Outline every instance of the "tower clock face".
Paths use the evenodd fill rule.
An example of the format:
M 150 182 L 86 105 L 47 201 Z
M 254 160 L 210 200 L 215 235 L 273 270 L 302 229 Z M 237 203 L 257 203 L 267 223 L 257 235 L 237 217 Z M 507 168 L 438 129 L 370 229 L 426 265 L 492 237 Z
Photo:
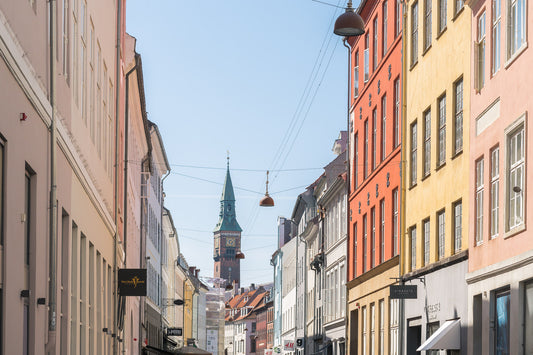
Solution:
M 236 238 L 227 238 L 226 241 L 226 246 L 229 247 L 235 247 L 236 242 L 235 239 Z

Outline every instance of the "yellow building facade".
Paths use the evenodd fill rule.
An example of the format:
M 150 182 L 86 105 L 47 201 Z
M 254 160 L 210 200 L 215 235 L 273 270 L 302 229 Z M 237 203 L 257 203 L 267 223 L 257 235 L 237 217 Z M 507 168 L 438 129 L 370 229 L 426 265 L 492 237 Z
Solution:
M 460 318 L 462 327 L 467 325 L 465 272 L 467 264 L 469 205 L 468 187 L 469 183 L 469 137 L 471 18 L 470 9 L 460 0 L 411 0 L 406 3 L 404 18 L 404 80 L 403 110 L 404 114 L 403 135 L 403 209 L 401 264 L 404 284 L 417 285 L 417 300 L 403 300 L 404 350 L 408 353 L 416 351 L 426 339 L 449 319 Z M 447 293 L 453 289 L 453 296 Z

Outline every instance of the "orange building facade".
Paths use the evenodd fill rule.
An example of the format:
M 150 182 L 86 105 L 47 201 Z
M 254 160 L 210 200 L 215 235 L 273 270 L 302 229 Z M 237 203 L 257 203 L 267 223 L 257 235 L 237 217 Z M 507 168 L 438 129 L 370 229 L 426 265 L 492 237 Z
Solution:
M 379 353 L 395 353 L 398 341 L 398 330 L 397 303 L 389 298 L 389 287 L 399 275 L 400 192 L 401 188 L 400 165 L 401 128 L 402 8 L 401 2 L 396 0 L 366 0 L 361 3 L 358 12 L 365 22 L 365 33 L 361 36 L 350 40 L 351 52 L 350 173 L 348 259 L 348 328 L 349 354 L 368 353 L 373 349 Z

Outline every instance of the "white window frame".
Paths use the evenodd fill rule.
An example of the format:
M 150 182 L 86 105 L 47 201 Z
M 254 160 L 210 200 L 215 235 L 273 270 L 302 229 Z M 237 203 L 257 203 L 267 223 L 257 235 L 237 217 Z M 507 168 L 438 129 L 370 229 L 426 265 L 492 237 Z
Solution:
M 507 0 L 507 58 L 508 62 L 507 65 L 526 48 L 527 44 L 527 0 Z M 518 19 L 513 17 L 515 14 L 515 10 Z M 522 10 L 522 11 L 518 13 L 520 5 Z M 517 20 L 522 21 L 517 24 Z
M 492 239 L 498 236 L 499 232 L 499 200 L 500 202 L 499 194 L 500 190 L 499 185 L 499 180 L 500 176 L 499 169 L 499 146 L 496 146 L 491 150 L 490 155 L 490 205 L 489 207 L 490 211 L 489 228 L 490 238 Z
M 505 205 L 505 238 L 523 230 L 526 228 L 525 217 L 525 210 L 527 194 L 525 180 L 526 182 L 526 164 L 527 158 L 526 154 L 527 150 L 525 145 L 527 144 L 526 115 L 525 113 L 505 130 L 506 144 L 505 166 L 506 170 Z M 522 146 L 523 154 L 521 160 L 515 162 L 511 165 L 510 155 L 512 152 L 510 148 L 511 140 L 520 132 L 522 132 Z M 510 204 L 517 198 L 521 198 L 521 209 L 522 217 L 517 223 L 515 215 L 515 220 L 511 225 L 510 220 L 510 215 L 511 211 Z M 514 186 L 511 181 L 511 174 L 520 169 L 522 170 L 521 191 L 517 193 L 512 190 Z
M 475 163 L 475 185 L 476 189 L 475 194 L 475 238 L 476 246 L 483 244 L 483 220 L 484 198 L 484 158 L 482 155 Z

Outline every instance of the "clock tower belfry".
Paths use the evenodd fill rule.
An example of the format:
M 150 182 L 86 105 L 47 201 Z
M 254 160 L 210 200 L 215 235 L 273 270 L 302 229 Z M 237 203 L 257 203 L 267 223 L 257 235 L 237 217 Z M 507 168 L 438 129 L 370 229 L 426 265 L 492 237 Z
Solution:
M 241 234 L 242 230 L 236 219 L 235 206 L 235 198 L 229 168 L 229 158 L 228 156 L 227 169 L 224 185 L 220 202 L 220 207 L 219 220 L 214 229 L 214 250 L 213 254 L 214 262 L 214 277 L 226 279 L 229 285 L 236 281 L 237 287 L 240 282 L 240 259 L 236 256 L 241 250 Z

